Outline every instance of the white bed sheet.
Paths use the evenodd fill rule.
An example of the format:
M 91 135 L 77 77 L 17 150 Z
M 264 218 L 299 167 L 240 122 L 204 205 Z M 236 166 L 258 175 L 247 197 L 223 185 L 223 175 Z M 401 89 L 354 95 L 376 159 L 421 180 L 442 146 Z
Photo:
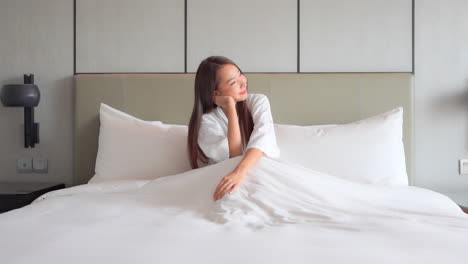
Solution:
M 0 263 L 169 263 L 409 263 L 466 263 L 465 253 L 468 246 L 468 218 L 454 202 L 444 195 L 422 188 L 399 186 L 378 186 L 355 183 L 322 173 L 265 157 L 250 171 L 242 186 L 235 193 L 215 202 L 211 196 L 220 179 L 237 166 L 241 156 L 206 167 L 180 174 L 149 180 L 116 181 L 83 185 L 56 191 L 43 195 L 30 205 L 0 215 Z

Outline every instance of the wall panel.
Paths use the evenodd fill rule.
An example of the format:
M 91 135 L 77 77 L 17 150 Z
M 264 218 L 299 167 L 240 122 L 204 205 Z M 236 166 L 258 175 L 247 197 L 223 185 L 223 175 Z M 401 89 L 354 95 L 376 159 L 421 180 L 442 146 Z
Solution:
M 184 0 L 76 0 L 76 72 L 81 73 L 112 72 L 184 72 Z
M 235 1 L 225 0 L 200 0 L 198 1 L 188 1 L 187 56 L 188 72 L 196 72 L 199 63 L 205 58 L 212 55 L 221 55 L 229 57 L 236 62 L 243 71 L 252 72 L 297 72 L 297 1 L 285 0 L 239 0 Z
M 412 0 L 352 0 L 315 0 L 313 1 L 301 1 L 300 10 L 300 72 L 412 72 Z

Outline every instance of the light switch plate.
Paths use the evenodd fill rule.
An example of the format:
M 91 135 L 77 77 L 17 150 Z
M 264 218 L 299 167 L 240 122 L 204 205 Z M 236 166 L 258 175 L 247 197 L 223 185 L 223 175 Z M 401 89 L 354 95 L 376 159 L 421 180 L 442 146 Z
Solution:
M 47 159 L 37 158 L 38 159 L 33 159 L 33 171 L 39 173 L 47 173 L 48 171 L 48 161 Z
M 461 175 L 468 175 L 468 159 L 463 159 L 459 160 L 459 171 Z
M 18 174 L 19 173 L 28 173 L 32 172 L 32 158 L 18 158 L 17 161 L 16 166 Z

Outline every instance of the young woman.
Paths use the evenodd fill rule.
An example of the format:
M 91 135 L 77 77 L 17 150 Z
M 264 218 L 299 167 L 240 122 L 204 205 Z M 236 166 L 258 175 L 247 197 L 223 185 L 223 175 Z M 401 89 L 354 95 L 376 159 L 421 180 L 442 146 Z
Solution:
M 237 167 L 220 181 L 213 195 L 214 200 L 220 199 L 227 193 L 234 193 L 247 175 L 247 171 L 254 166 L 263 155 L 273 158 L 278 158 L 280 154 L 276 141 L 272 116 L 268 99 L 264 94 L 249 94 L 247 78 L 233 61 L 221 56 L 211 56 L 202 61 L 198 68 L 195 79 L 195 98 L 193 110 L 189 125 L 188 145 L 190 160 L 192 168 L 199 168 L 198 162 L 205 164 L 213 164 L 237 156 L 244 155 Z

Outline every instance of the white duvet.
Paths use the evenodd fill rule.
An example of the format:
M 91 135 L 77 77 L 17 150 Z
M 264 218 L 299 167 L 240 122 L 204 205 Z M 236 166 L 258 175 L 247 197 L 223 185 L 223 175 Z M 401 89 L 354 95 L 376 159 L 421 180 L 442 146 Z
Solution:
M 130 181 L 116 181 L 83 185 L 56 191 L 43 195 L 30 205 L 0 215 L 0 263 L 205 263 L 430 263 L 467 263 L 465 253 L 468 248 L 468 218 L 453 201 L 439 193 L 415 187 L 393 187 L 358 184 L 329 175 L 264 157 L 250 172 L 240 188 L 233 194 L 228 194 L 220 200 L 213 201 L 213 192 L 220 179 L 235 168 L 241 157 L 237 157 L 203 168 L 154 180 Z

